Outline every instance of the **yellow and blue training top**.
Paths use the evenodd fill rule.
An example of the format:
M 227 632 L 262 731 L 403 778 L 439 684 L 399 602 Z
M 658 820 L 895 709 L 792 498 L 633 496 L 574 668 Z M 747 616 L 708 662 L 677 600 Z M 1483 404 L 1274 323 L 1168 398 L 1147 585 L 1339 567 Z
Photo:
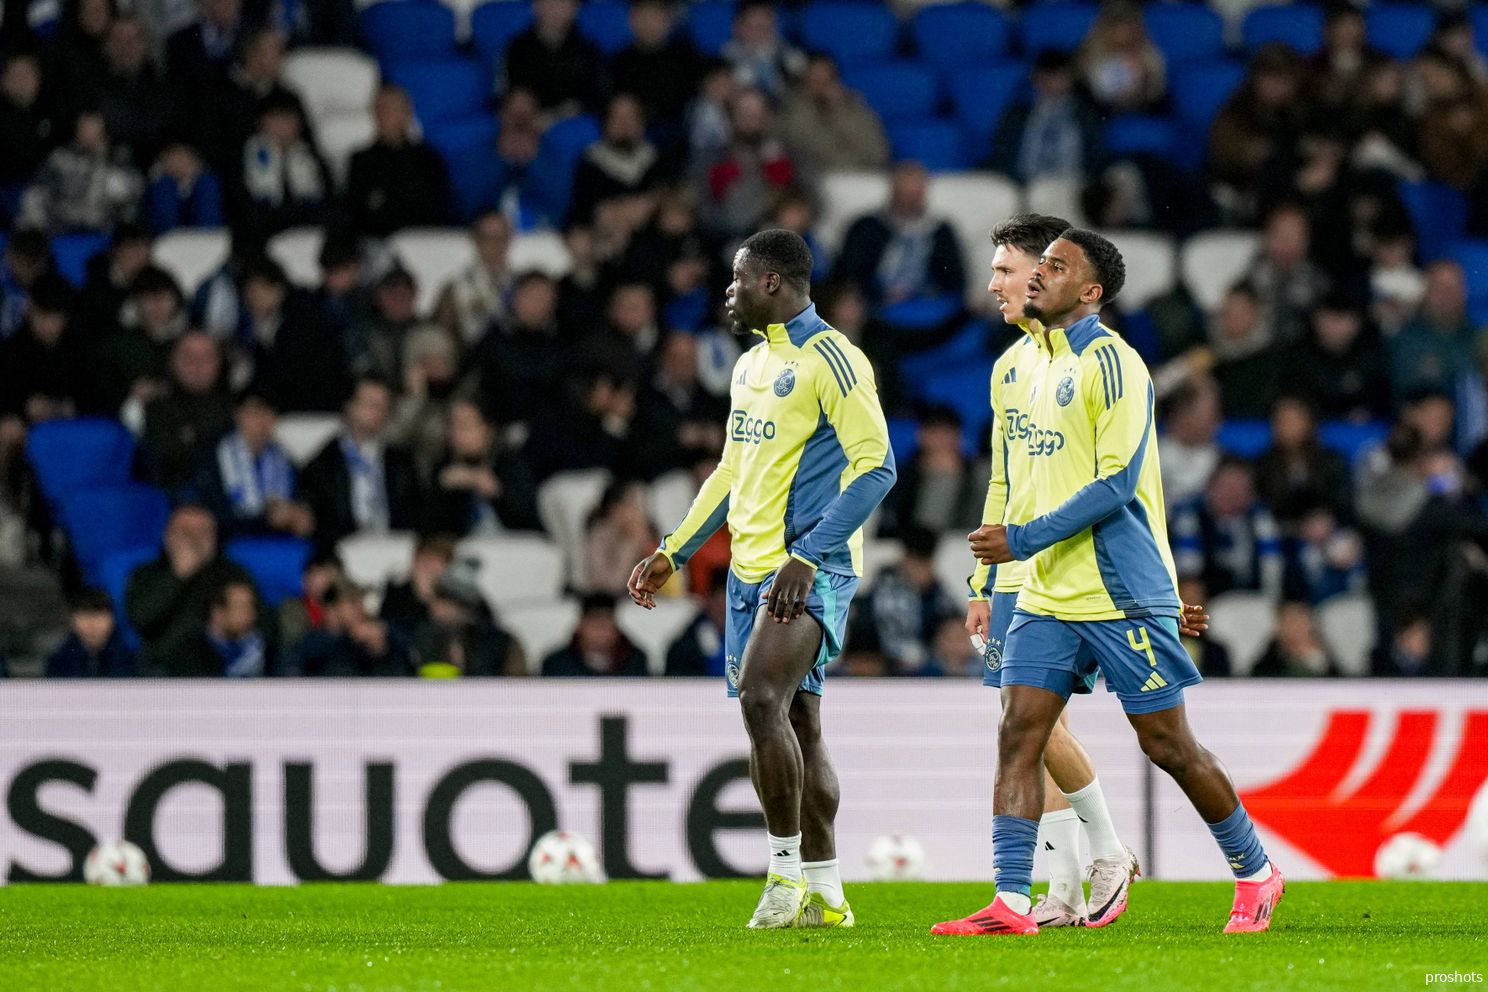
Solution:
M 682 523 L 664 539 L 659 551 L 680 567 L 726 521 L 732 538 L 732 570 L 743 582 L 759 582 L 794 556 L 824 571 L 845 575 L 862 575 L 862 526 L 893 485 L 896 471 L 871 366 L 859 349 L 819 317 L 812 304 L 786 324 L 771 324 L 761 335 L 766 339 L 741 356 L 733 372 L 727 440 L 719 466 L 704 483 Z

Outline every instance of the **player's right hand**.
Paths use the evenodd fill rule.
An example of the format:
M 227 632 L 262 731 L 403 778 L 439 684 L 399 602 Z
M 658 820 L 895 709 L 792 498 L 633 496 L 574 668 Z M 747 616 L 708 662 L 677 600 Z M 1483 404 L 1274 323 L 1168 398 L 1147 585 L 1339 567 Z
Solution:
M 669 580 L 674 570 L 671 562 L 666 556 L 656 552 L 641 561 L 634 569 L 627 585 L 628 594 L 635 604 L 646 609 L 655 609 L 655 595 Z
M 970 600 L 968 605 L 965 628 L 968 635 L 986 637 L 990 621 L 990 602 L 986 600 Z

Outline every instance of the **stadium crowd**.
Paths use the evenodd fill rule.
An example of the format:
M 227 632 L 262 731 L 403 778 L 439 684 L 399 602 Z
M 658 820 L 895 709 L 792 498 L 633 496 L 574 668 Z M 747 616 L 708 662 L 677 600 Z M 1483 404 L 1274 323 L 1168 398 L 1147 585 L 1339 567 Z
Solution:
M 1256 253 L 1211 307 L 1181 278 L 1134 307 L 1117 300 L 1103 315 L 1148 358 L 1158 388 L 1166 503 L 1185 602 L 1264 604 L 1265 650 L 1233 667 L 1223 637 L 1189 644 L 1206 675 L 1488 675 L 1488 247 L 1488 132 L 1488 21 L 1444 2 L 1411 53 L 1380 51 L 1364 6 L 1310 7 L 1316 36 L 1266 38 L 1246 3 L 1216 3 L 1224 33 L 1201 62 L 1148 34 L 1154 11 L 1189 5 L 1106 3 L 1056 43 L 1035 47 L 1034 6 L 981 9 L 1009 35 L 959 68 L 925 26 L 931 7 L 876 12 L 893 20 L 887 51 L 912 70 L 894 94 L 853 90 L 856 30 L 812 31 L 812 6 L 740 2 L 710 44 L 699 26 L 718 3 L 532 1 L 500 0 L 474 9 L 475 39 L 413 69 L 391 47 L 379 7 L 449 11 L 432 0 L 386 0 L 359 13 L 350 0 L 66 0 L 54 22 L 25 2 L 5 2 L 0 27 L 0 570 L 46 574 L 69 600 L 70 632 L 51 651 L 45 609 L 6 634 L 14 669 L 30 653 L 47 675 L 634 675 L 663 669 L 621 631 L 616 606 L 633 563 L 650 551 L 723 447 L 731 367 L 742 346 L 719 315 L 734 245 L 761 225 L 795 229 L 813 246 L 822 315 L 868 351 L 893 428 L 900 480 L 874 527 L 875 567 L 839 668 L 852 675 L 970 675 L 980 669 L 963 629 L 964 597 L 943 564 L 979 522 L 987 475 L 986 370 L 1014 335 L 974 289 L 986 276 L 927 193 L 938 173 L 973 170 L 1062 194 L 1033 205 L 1105 228 L 1188 239 L 1216 229 L 1258 231 Z M 487 593 L 462 541 L 542 532 L 563 549 L 561 588 L 579 607 L 567 645 L 535 658 Z M 362 46 L 382 60 L 362 145 L 329 154 L 331 128 L 286 67 L 295 52 Z M 698 609 L 665 653 L 666 674 L 720 674 L 727 534 L 717 536 L 675 585 Z M 1012 71 L 1006 94 L 982 90 L 997 116 L 977 126 L 950 97 L 929 100 L 954 116 L 905 123 L 900 101 L 928 69 Z M 50 427 L 122 423 L 129 463 L 101 501 L 47 488 L 48 470 L 88 482 L 84 448 L 41 444 Z M 340 553 L 361 535 L 417 533 L 410 561 L 372 596 Z M 819 231 L 835 173 L 886 171 L 887 194 L 834 237 Z M 398 233 L 463 225 L 470 263 L 432 286 Z M 155 249 L 193 229 L 229 230 L 231 250 L 192 286 Z M 1341 663 L 1318 614 L 1341 601 L 1366 604 L 1373 649 L 1364 665 Z M 1184 79 L 1235 71 L 1195 133 Z M 307 227 L 317 232 L 310 285 L 274 246 Z M 308 452 L 288 450 L 285 422 L 337 419 Z M 241 548 L 268 545 L 291 556 L 271 583 Z M 518 261 L 517 243 L 543 230 L 559 265 Z M 517 11 L 493 45 L 486 9 Z

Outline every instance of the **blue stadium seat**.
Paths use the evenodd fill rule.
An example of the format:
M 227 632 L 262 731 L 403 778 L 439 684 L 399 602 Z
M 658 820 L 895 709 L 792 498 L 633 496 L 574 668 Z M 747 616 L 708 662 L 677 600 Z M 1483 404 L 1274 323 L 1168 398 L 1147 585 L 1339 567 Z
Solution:
M 135 449 L 135 439 L 118 421 L 106 418 L 75 418 L 43 422 L 30 428 L 27 439 L 27 455 L 44 496 L 55 507 L 65 495 L 85 488 L 119 485 L 129 480 Z
M 1202 133 L 1197 138 L 1206 143 L 1208 130 L 1219 110 L 1245 79 L 1245 67 L 1236 61 L 1214 61 L 1180 66 L 1172 74 L 1169 90 L 1178 116 L 1195 130 Z
M 454 193 L 459 219 L 468 221 L 485 208 L 494 206 L 502 176 L 502 165 L 493 150 L 500 126 L 492 114 L 439 122 L 425 130 L 425 137 L 445 161 Z
M 1365 13 L 1368 44 L 1394 59 L 1410 60 L 1424 48 L 1435 28 L 1436 14 L 1430 7 L 1396 3 L 1382 4 L 1370 4 Z
M 530 4 L 519 0 L 494 0 L 477 7 L 471 14 L 471 40 L 476 53 L 485 60 L 493 64 L 500 63 L 511 40 L 528 28 L 533 20 Z
M 1488 4 L 1478 3 L 1471 7 L 1469 17 L 1474 28 L 1474 33 L 1477 46 L 1484 58 L 1488 58 Z
M 990 62 L 1003 56 L 1010 46 L 1011 30 L 1007 19 L 1000 11 L 981 2 L 965 2 L 927 6 L 920 9 L 910 23 L 918 57 L 944 71 Z
M 1179 141 L 1178 130 L 1172 121 L 1166 118 L 1134 114 L 1126 114 L 1112 119 L 1106 126 L 1104 140 L 1106 151 L 1113 156 L 1119 156 L 1146 153 L 1167 158 L 1173 157 Z
M 109 235 L 97 232 L 76 232 L 52 237 L 51 247 L 57 271 L 73 286 L 80 288 L 86 280 L 88 262 L 96 255 L 108 249 Z
M 1217 13 L 1205 6 L 1194 4 L 1160 4 L 1147 7 L 1144 17 L 1148 35 L 1163 55 L 1170 69 L 1186 62 L 1211 60 L 1222 56 L 1224 47 L 1224 21 Z
M 916 442 L 918 425 L 916 419 L 901 417 L 897 418 L 887 418 L 887 424 L 890 447 L 894 455 L 899 471 L 903 472 L 915 453 L 917 446 Z
M 302 572 L 311 552 L 310 542 L 298 539 L 265 537 L 261 538 L 241 538 L 229 542 L 225 549 L 225 556 L 243 567 L 252 577 L 260 596 L 269 608 L 275 608 L 286 599 L 298 596 L 302 593 Z
M 1320 7 L 1307 4 L 1282 4 L 1256 8 L 1247 14 L 1242 24 L 1242 37 L 1246 50 L 1253 50 L 1267 43 L 1280 42 L 1305 55 L 1314 54 L 1322 48 L 1324 18 Z
M 586 147 L 600 137 L 600 124 L 593 116 L 579 115 L 556 123 L 543 134 L 537 157 L 529 168 L 531 205 L 541 218 L 556 226 L 562 226 L 567 214 L 575 168 Z
M 897 329 L 911 333 L 930 330 L 942 326 L 962 312 L 963 300 L 958 295 L 947 297 L 914 297 L 884 306 L 878 312 L 878 318 Z
M 966 436 L 975 444 L 986 436 L 986 430 L 991 418 L 988 402 L 988 386 L 994 360 L 989 354 L 978 361 L 968 362 L 956 368 L 943 370 L 915 383 L 916 398 L 924 401 L 950 407 L 959 414 L 966 429 Z
M 989 329 L 986 321 L 978 319 L 969 322 L 950 340 L 932 349 L 903 354 L 896 363 L 899 373 L 908 380 L 918 380 L 946 370 L 952 370 L 967 364 L 982 361 L 988 355 Z
M 1399 194 L 1415 228 L 1417 252 L 1423 262 L 1431 262 L 1442 256 L 1453 243 L 1465 237 L 1469 205 L 1465 196 L 1455 188 L 1437 181 L 1424 180 L 1417 182 L 1401 182 L 1398 187 Z
M 1319 425 L 1319 439 L 1322 444 L 1344 456 L 1350 463 L 1354 462 L 1362 451 L 1384 441 L 1390 430 L 1389 423 L 1374 421 L 1358 424 L 1346 421 L 1329 421 Z
M 403 61 L 436 59 L 454 55 L 456 48 L 454 11 L 435 0 L 385 0 L 362 11 L 360 16 L 362 36 L 370 50 L 385 64 Z
M 1244 458 L 1251 459 L 1257 458 L 1269 448 L 1271 443 L 1271 434 L 1269 422 L 1263 419 L 1231 419 L 1223 422 L 1216 438 L 1218 444 L 1225 451 Z
M 868 104 L 878 113 L 885 126 L 897 123 L 918 121 L 933 116 L 938 99 L 938 81 L 934 72 L 926 66 L 911 60 L 854 66 L 844 71 L 843 78 L 847 87 L 860 93 Z
M 406 90 L 411 98 L 420 121 L 426 128 L 441 121 L 470 117 L 481 111 L 491 95 L 491 77 L 488 69 L 471 59 L 454 58 L 435 61 L 401 62 L 387 66 L 385 78 Z
M 965 132 L 964 145 L 970 153 L 972 161 L 980 160 L 988 153 L 990 139 L 1008 106 L 1015 100 L 1024 97 L 1029 89 L 1028 67 L 1020 63 L 1002 63 L 994 65 L 965 69 L 954 74 L 949 81 L 950 98 L 955 117 Z
M 732 35 L 732 25 L 735 13 L 735 6 L 732 0 L 702 0 L 687 7 L 687 29 L 692 41 L 704 55 L 716 56 Z
M 1488 321 L 1488 239 L 1464 239 L 1453 244 L 1444 255 L 1456 260 L 1462 267 L 1466 276 L 1468 295 L 1468 318 L 1476 324 Z
M 837 0 L 819 0 L 802 11 L 800 25 L 802 42 L 809 50 L 828 53 L 842 66 L 893 55 L 899 25 L 887 7 L 878 3 L 844 2 Z
M 952 121 L 939 120 L 916 124 L 902 124 L 886 128 L 895 161 L 917 161 L 932 171 L 956 171 L 967 167 L 971 160 L 961 132 Z
M 612 55 L 630 44 L 632 35 L 629 24 L 629 4 L 607 0 L 592 0 L 581 6 L 577 20 L 579 31 L 607 55 Z
M 1052 2 L 1039 4 L 1026 9 L 1023 15 L 1021 29 L 1023 51 L 1030 59 L 1046 49 L 1071 52 L 1078 48 L 1096 18 L 1098 8 L 1092 4 L 1073 2 Z
M 96 582 L 101 578 L 100 566 L 112 554 L 137 549 L 158 550 L 170 511 L 169 501 L 162 490 L 134 483 L 81 490 L 65 495 L 60 504 L 60 517 L 72 550 L 87 581 Z
M 96 569 L 94 582 L 108 593 L 114 602 L 117 628 L 128 645 L 137 648 L 139 643 L 138 635 L 129 624 L 125 608 L 125 594 L 129 578 L 137 568 L 156 559 L 160 553 L 160 548 L 137 547 L 118 551 L 107 556 Z

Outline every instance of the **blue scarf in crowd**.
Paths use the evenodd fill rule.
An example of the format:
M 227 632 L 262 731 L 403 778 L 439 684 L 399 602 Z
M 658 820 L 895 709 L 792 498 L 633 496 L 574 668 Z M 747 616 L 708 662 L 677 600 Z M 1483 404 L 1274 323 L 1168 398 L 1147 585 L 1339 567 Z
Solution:
M 223 660 L 223 675 L 229 678 L 240 678 L 259 677 L 265 674 L 266 663 L 265 642 L 261 634 L 255 631 L 238 640 L 228 640 L 209 633 L 208 637 L 214 648 Z
M 235 519 L 255 519 L 264 515 L 269 499 L 289 500 L 293 497 L 294 471 L 289 459 L 277 445 L 271 442 L 255 457 L 240 433 L 235 431 L 222 438 L 217 447 L 216 457 L 225 492 Z

